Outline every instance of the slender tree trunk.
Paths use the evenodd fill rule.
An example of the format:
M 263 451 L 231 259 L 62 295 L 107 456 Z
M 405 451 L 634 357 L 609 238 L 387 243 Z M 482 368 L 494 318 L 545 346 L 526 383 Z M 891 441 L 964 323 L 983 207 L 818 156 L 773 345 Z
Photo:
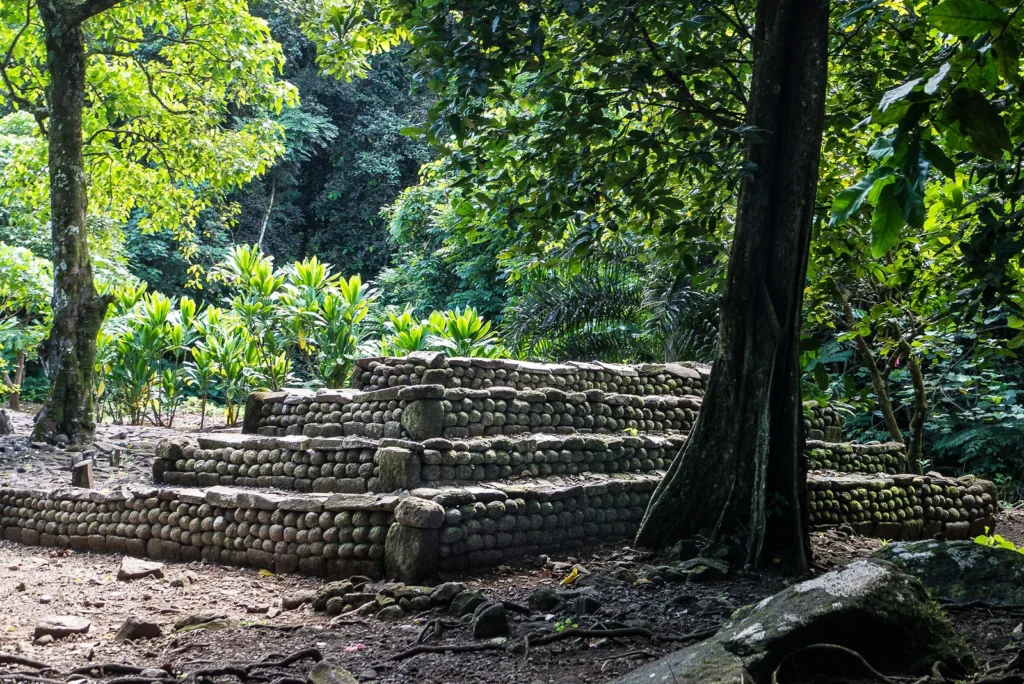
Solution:
M 923 430 L 928 408 L 926 390 L 919 360 L 915 356 L 911 345 L 906 339 L 901 339 L 899 347 L 907 363 L 914 391 L 914 405 L 910 425 L 910 434 L 907 447 L 909 464 L 911 472 L 915 474 L 922 474 L 923 446 Z
M 858 333 L 854 338 L 856 346 L 864 364 L 868 369 L 878 406 L 891 439 L 896 442 L 904 443 L 904 438 L 898 424 L 888 391 L 888 379 L 878 366 L 877 362 L 866 339 Z M 856 328 L 856 324 L 848 297 L 843 291 L 839 292 L 847 325 L 852 330 Z
M 50 393 L 36 420 L 34 438 L 49 441 L 62 434 L 74 443 L 90 439 L 95 429 L 93 413 L 96 339 L 110 299 L 97 295 L 94 285 L 86 228 L 87 202 L 87 183 L 84 166 L 82 128 L 85 84 L 85 54 L 83 33 L 79 24 L 67 19 L 68 6 L 56 0 L 41 0 L 39 11 L 45 27 L 49 84 L 47 95 L 49 114 L 49 159 L 52 253 L 54 271 L 53 322 L 49 337 L 42 346 L 44 366 L 51 383 Z
M 276 191 L 276 179 L 272 179 L 272 182 L 266 211 L 262 220 L 260 231 L 257 243 L 257 247 L 261 247 L 270 218 L 274 203 Z
M 14 389 L 9 396 L 8 407 L 12 410 L 20 410 L 20 388 L 24 380 L 25 367 L 26 363 L 26 352 L 22 350 L 17 353 L 15 364 L 15 373 L 13 379 L 13 383 Z
M 200 432 L 204 429 L 208 391 L 204 387 L 201 403 L 201 415 Z
M 810 561 L 799 369 L 799 329 L 820 155 L 827 78 L 828 0 L 759 0 L 756 17 L 753 78 L 746 123 L 759 130 L 758 137 L 749 143 L 746 156 L 758 169 L 741 184 L 726 286 L 721 304 L 719 339 L 709 386 L 691 436 L 654 494 L 636 539 L 639 545 L 659 547 L 696 536 L 723 541 L 736 551 L 734 558 L 757 568 L 774 563 L 798 574 L 807 570 Z

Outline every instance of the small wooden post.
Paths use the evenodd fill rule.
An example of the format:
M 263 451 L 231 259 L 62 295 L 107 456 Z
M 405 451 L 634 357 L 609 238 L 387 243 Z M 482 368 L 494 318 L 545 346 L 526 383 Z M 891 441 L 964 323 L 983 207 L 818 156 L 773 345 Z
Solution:
M 72 486 L 80 488 L 93 489 L 93 460 L 88 458 L 77 462 L 72 465 Z

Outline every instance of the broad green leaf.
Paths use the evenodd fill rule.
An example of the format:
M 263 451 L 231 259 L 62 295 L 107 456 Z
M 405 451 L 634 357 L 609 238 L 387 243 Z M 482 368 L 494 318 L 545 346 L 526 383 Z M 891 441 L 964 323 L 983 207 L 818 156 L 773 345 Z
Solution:
M 866 198 L 869 203 L 874 206 L 878 203 L 880 194 L 884 187 L 895 182 L 897 177 L 894 175 L 890 175 L 876 181 L 872 186 Z
M 1005 29 L 996 39 L 993 44 L 999 76 L 1007 81 L 1014 82 L 1018 77 L 1020 65 L 1020 38 L 1010 29 Z
M 1009 133 L 999 111 L 987 100 L 983 94 L 973 89 L 960 88 L 953 92 L 952 103 L 952 114 L 959 121 L 961 132 L 971 139 L 974 149 L 981 155 L 991 159 L 1001 159 L 1003 150 L 1011 150 L 1012 144 Z
M 1008 328 L 1019 330 L 1024 329 L 1024 319 L 1011 314 L 1008 318 Z
M 940 171 L 945 176 L 955 181 L 955 174 L 956 164 L 944 153 L 942 149 L 932 142 L 923 140 L 921 143 L 921 151 L 930 164 Z
M 831 212 L 830 225 L 834 227 L 842 225 L 859 209 L 868 193 L 877 180 L 890 176 L 893 172 L 892 167 L 882 166 L 871 171 L 852 186 L 841 191 L 836 197 L 833 203 Z
M 983 0 L 945 0 L 929 12 L 926 16 L 928 23 L 943 32 L 960 36 L 973 36 L 1000 28 L 1008 21 L 1008 16 L 1000 9 Z
M 892 187 L 895 199 L 902 211 L 904 222 L 914 228 L 922 228 L 924 223 L 925 215 L 923 192 L 923 182 L 912 182 L 905 177 L 899 177 Z
M 896 199 L 894 188 L 895 184 L 885 186 L 880 194 L 879 201 L 874 210 L 871 223 L 871 251 L 873 258 L 879 258 L 885 255 L 891 247 L 898 242 L 901 230 L 905 223 L 902 210 Z
M 916 85 L 921 82 L 922 78 L 915 78 L 901 85 L 886 91 L 883 95 L 879 104 L 879 110 L 885 112 L 889 106 L 906 98 L 913 90 Z
M 894 154 L 893 139 L 882 136 L 874 141 L 868 152 L 869 157 L 876 160 L 881 161 Z
M 929 95 L 934 95 L 938 90 L 939 86 L 948 74 L 951 68 L 951 64 L 947 61 L 941 65 L 937 72 L 924 84 L 924 92 Z

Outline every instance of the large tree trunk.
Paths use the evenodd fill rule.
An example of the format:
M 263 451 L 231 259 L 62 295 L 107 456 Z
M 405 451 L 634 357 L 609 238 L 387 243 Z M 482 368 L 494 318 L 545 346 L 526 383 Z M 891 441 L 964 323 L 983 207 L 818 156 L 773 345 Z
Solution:
M 725 291 L 721 302 L 719 339 L 709 386 L 689 440 L 653 496 L 637 537 L 638 545 L 660 547 L 693 536 L 725 542 L 735 550 L 734 558 L 757 568 L 774 563 L 799 574 L 809 568 L 809 550 L 799 368 L 799 330 L 820 155 L 827 78 L 828 0 L 759 0 L 756 17 L 753 77 L 746 122 L 761 132 L 748 145 L 747 158 L 757 170 L 742 182 Z
M 58 0 L 43 0 L 38 7 L 46 32 L 47 64 L 50 82 L 47 92 L 49 120 L 49 160 L 52 249 L 54 272 L 53 323 L 50 335 L 42 347 L 44 366 L 51 383 L 50 393 L 38 416 L 33 435 L 35 439 L 52 440 L 59 434 L 74 442 L 82 442 L 94 434 L 94 365 L 97 335 L 105 315 L 109 299 L 98 295 L 94 286 L 86 229 L 87 187 L 83 155 L 82 123 L 85 85 L 85 48 L 80 22 L 68 20 L 68 8 Z

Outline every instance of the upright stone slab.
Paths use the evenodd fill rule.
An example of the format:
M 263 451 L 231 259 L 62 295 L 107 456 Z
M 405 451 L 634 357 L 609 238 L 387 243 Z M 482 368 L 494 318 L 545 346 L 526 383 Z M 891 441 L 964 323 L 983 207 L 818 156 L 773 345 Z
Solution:
M 385 572 L 388 577 L 407 584 L 416 584 L 433 574 L 437 570 L 438 560 L 440 528 L 444 520 L 444 508 L 435 502 L 412 497 L 399 504 L 395 511 L 396 521 L 389 529 L 385 545 Z
M 389 492 L 412 489 L 419 486 L 420 478 L 421 461 L 418 454 L 408 449 L 397 447 L 387 447 L 379 449 L 376 453 L 375 458 L 379 471 L 377 487 L 381 492 Z
M 409 403 L 403 412 L 401 418 L 401 424 L 411 438 L 416 441 L 423 441 L 441 436 L 444 425 L 444 411 L 441 401 L 436 399 L 419 399 Z

